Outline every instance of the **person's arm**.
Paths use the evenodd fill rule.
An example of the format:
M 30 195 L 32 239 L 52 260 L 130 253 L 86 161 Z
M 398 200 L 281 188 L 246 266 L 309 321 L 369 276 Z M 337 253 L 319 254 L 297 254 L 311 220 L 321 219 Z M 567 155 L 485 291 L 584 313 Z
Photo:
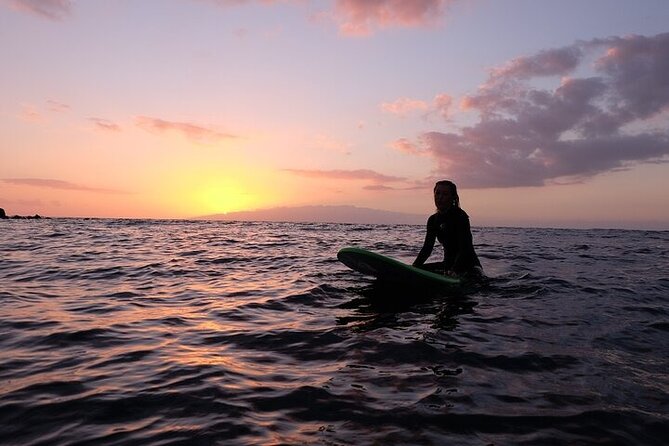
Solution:
M 430 256 L 432 252 L 436 238 L 436 230 L 434 230 L 430 219 L 428 219 L 425 241 L 416 259 L 413 263 L 413 266 L 420 266 L 424 264 Z

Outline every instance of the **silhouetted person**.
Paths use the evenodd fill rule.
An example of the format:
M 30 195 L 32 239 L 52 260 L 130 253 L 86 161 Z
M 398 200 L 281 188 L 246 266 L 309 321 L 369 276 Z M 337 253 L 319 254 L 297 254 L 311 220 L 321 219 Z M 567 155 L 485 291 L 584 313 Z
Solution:
M 459 198 L 456 185 L 452 181 L 443 180 L 436 183 L 434 189 L 434 201 L 438 211 L 429 217 L 427 224 L 427 231 L 424 243 L 413 265 L 434 271 L 442 271 L 446 275 L 482 276 L 483 272 L 480 261 L 474 250 L 468 214 L 460 208 Z M 443 262 L 424 264 L 431 254 L 437 238 L 444 247 L 444 258 Z

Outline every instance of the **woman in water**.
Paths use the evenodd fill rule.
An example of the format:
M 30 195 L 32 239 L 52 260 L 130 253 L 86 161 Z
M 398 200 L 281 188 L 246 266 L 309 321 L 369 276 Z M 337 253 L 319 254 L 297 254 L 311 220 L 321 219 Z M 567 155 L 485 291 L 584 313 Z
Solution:
M 434 201 L 438 211 L 429 217 L 427 223 L 427 231 L 424 243 L 413 265 L 429 270 L 442 272 L 446 275 L 473 276 L 482 276 L 483 272 L 480 261 L 474 250 L 470 228 L 469 217 L 465 211 L 460 208 L 456 184 L 450 181 L 444 180 L 436 182 L 434 189 Z M 424 264 L 431 254 L 437 238 L 444 247 L 444 258 L 443 262 Z

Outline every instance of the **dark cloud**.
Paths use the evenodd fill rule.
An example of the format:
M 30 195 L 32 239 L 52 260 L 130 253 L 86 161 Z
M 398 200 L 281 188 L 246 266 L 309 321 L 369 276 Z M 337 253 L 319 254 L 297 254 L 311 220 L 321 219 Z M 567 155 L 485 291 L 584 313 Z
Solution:
M 669 103 L 669 32 L 652 37 L 638 36 L 623 38 L 617 38 L 601 41 L 592 42 L 592 45 L 603 45 L 608 47 L 607 53 L 596 62 L 596 69 L 609 79 L 613 95 L 611 108 L 622 120 L 645 119 L 662 110 L 666 109 Z
M 669 110 L 669 33 L 651 37 L 635 36 L 610 38 L 577 43 L 570 47 L 554 50 L 543 51 L 533 56 L 515 59 L 502 67 L 492 71 L 488 80 L 477 92 L 463 99 L 463 108 L 479 112 L 479 123 L 451 133 L 427 132 L 414 144 L 403 138 L 394 145 L 410 153 L 433 156 L 437 164 L 436 174 L 456 178 L 464 187 L 493 187 L 538 186 L 567 176 L 581 180 L 611 170 L 626 168 L 636 163 L 658 161 L 669 155 L 669 129 L 667 125 L 654 125 L 652 119 Z M 559 75 L 559 85 L 552 89 L 536 87 L 532 81 Z M 592 56 L 595 60 L 590 77 L 572 77 Z
M 491 79 L 508 78 L 529 78 L 539 76 L 565 75 L 575 69 L 579 64 L 583 54 L 582 49 L 578 46 L 574 46 L 557 49 L 544 50 L 533 56 L 529 57 L 521 57 L 514 59 L 504 66 L 492 71 Z

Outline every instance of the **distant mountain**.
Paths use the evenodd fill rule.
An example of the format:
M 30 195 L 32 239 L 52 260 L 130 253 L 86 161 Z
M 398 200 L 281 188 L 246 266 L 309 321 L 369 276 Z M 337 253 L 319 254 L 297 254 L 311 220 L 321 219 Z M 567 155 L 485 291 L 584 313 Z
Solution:
M 302 206 L 298 207 L 281 207 L 249 211 L 244 211 L 198 217 L 198 219 L 211 220 L 242 221 L 321 222 L 338 223 L 387 224 L 425 224 L 428 215 L 422 215 L 380 210 L 353 206 Z

